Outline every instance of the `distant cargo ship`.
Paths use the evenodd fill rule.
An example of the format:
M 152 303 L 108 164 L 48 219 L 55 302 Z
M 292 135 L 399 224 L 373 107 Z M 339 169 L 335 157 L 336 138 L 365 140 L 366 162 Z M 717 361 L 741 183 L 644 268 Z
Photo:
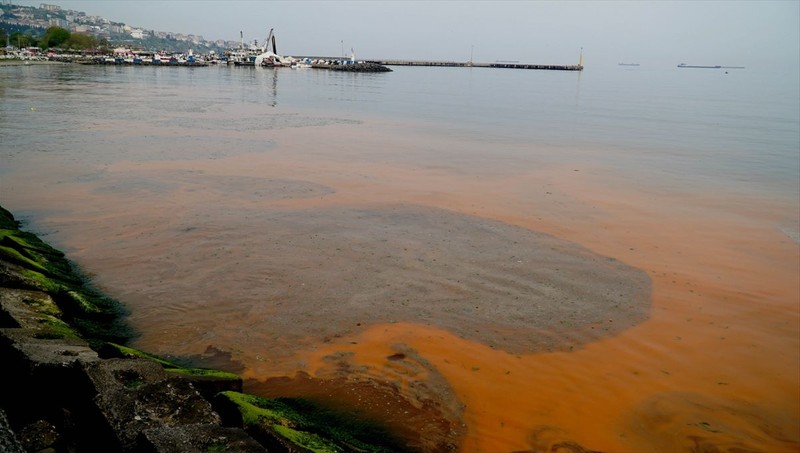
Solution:
M 682 63 L 677 66 L 679 68 L 700 68 L 715 69 L 719 69 L 722 67 L 718 65 L 714 66 L 694 65 L 688 65 L 684 63 Z
M 677 66 L 679 68 L 695 68 L 718 69 L 745 69 L 745 67 L 743 66 L 723 66 L 717 65 L 713 66 L 697 65 L 688 65 L 684 63 L 682 63 Z

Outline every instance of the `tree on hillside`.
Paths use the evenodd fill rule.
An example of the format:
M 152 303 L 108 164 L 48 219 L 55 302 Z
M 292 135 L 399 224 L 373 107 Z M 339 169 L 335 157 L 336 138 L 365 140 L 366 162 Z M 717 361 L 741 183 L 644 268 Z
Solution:
M 71 35 L 69 31 L 61 27 L 54 26 L 47 29 L 45 33 L 40 40 L 39 44 L 40 48 L 45 49 L 55 47 L 61 47 L 63 43 L 70 39 Z
M 11 45 L 20 48 L 35 46 L 38 44 L 38 40 L 34 37 L 29 34 L 26 34 L 22 32 L 18 31 L 11 33 L 9 41 Z
M 77 33 L 72 33 L 69 38 L 61 45 L 62 48 L 69 49 L 82 50 L 87 49 L 91 49 L 95 48 L 99 46 L 98 40 L 93 36 L 85 34 Z
M 1 28 L 0 29 L 0 47 L 5 47 L 7 42 L 8 35 L 5 29 Z

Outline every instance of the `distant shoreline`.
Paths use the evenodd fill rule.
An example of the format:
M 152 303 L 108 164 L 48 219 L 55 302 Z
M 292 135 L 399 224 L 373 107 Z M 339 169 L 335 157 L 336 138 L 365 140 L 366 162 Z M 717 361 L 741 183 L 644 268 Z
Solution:
M 0 66 L 15 66 L 38 65 L 66 64 L 67 63 L 57 61 L 45 60 L 32 60 L 10 59 L 0 59 Z

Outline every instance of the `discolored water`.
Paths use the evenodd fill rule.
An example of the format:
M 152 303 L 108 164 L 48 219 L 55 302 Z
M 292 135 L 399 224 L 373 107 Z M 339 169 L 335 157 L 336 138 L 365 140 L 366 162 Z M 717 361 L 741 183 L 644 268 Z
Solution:
M 269 396 L 303 395 L 383 422 L 421 451 L 535 451 L 553 448 L 621 451 L 709 449 L 792 450 L 800 446 L 800 291 L 798 254 L 800 126 L 796 77 L 762 70 L 722 71 L 588 69 L 584 74 L 452 68 L 401 68 L 384 75 L 234 68 L 65 67 L 0 67 L 0 201 L 92 274 L 95 282 L 130 308 L 129 322 L 140 334 L 133 346 L 243 373 L 249 391 Z

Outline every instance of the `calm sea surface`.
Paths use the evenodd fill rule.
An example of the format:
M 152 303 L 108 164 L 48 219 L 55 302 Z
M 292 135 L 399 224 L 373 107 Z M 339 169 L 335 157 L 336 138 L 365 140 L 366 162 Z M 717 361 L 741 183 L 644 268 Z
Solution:
M 418 450 L 513 451 L 572 446 L 604 451 L 684 450 L 697 446 L 775 451 L 800 447 L 800 258 L 800 86 L 797 75 L 763 68 L 719 70 L 606 66 L 571 72 L 453 68 L 397 68 L 385 74 L 353 74 L 319 70 L 32 65 L 0 67 L 0 202 L 80 265 L 99 286 L 127 306 L 140 349 L 241 372 L 253 392 L 271 396 L 305 395 L 386 422 Z
M 21 151 L 61 152 L 87 150 L 81 134 L 69 134 L 74 127 L 91 120 L 136 121 L 141 124 L 205 127 L 239 131 L 317 125 L 325 122 L 371 118 L 421 122 L 444 133 L 482 140 L 510 140 L 541 144 L 615 150 L 612 164 L 655 177 L 742 191 L 764 191 L 781 194 L 797 194 L 799 90 L 794 74 L 776 73 L 760 68 L 741 70 L 692 70 L 673 68 L 589 68 L 584 73 L 446 68 L 396 68 L 392 74 L 348 74 L 323 71 L 234 71 L 224 67 L 199 70 L 168 71 L 161 68 L 52 66 L 2 68 L 4 152 Z M 237 106 L 251 108 L 240 116 L 192 115 Z M 147 149 L 127 152 L 126 159 L 151 159 Z M 52 134 L 66 141 L 57 148 L 50 146 Z M 108 151 L 88 159 L 113 159 Z M 609 157 L 598 155 L 597 160 L 607 162 Z M 37 115 L 28 116 L 33 107 Z

